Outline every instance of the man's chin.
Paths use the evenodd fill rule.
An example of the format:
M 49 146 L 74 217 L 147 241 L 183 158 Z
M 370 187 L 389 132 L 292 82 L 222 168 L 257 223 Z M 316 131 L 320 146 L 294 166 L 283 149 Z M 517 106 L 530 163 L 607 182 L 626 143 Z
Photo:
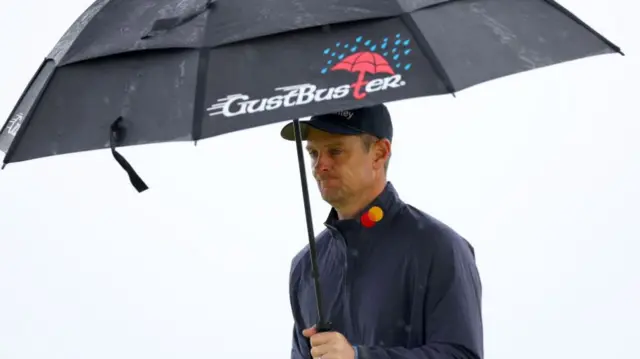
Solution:
M 324 188 L 322 189 L 321 190 L 321 196 L 324 200 L 330 204 L 332 204 L 338 201 L 342 198 L 342 195 L 340 189 L 334 188 Z

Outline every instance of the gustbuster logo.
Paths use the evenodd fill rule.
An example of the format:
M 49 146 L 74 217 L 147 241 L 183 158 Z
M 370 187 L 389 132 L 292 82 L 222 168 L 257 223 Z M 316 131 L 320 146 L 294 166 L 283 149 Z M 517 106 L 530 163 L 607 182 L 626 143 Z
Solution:
M 402 38 L 401 34 L 396 34 L 394 38 L 383 38 L 377 44 L 360 36 L 351 43 L 336 42 L 335 47 L 325 49 L 323 53 L 326 58 L 326 64 L 320 71 L 323 75 L 336 71 L 345 71 L 353 73 L 357 79 L 352 83 L 331 87 L 321 88 L 311 83 L 299 84 L 275 88 L 273 96 L 269 97 L 253 99 L 247 94 L 233 94 L 220 99 L 207 109 L 209 116 L 221 115 L 229 117 L 275 110 L 284 107 L 291 107 L 345 98 L 350 95 L 357 100 L 361 100 L 371 93 L 382 91 L 391 91 L 407 85 L 399 71 L 409 71 L 412 64 L 406 61 L 406 56 L 412 52 L 410 40 Z

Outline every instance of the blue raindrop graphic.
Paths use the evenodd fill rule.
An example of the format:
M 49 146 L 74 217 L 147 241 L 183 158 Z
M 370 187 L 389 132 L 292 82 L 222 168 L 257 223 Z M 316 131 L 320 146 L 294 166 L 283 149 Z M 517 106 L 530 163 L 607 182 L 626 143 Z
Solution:
M 401 55 L 409 55 L 413 50 L 410 48 L 411 40 L 403 36 L 398 32 L 395 36 L 376 39 L 367 39 L 362 36 L 353 37 L 353 42 L 336 42 L 334 48 L 330 47 L 323 49 L 324 55 L 330 56 L 320 71 L 323 74 L 327 74 L 330 70 L 332 66 L 351 54 L 361 51 L 366 51 L 377 52 L 384 57 L 392 68 L 397 69 L 408 70 L 412 68 L 412 63 L 402 63 Z

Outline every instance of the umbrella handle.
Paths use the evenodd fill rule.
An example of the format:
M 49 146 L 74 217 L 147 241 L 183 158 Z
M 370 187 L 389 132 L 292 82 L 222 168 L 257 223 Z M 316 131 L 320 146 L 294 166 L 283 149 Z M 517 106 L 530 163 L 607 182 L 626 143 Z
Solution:
M 323 322 L 325 323 L 320 322 L 315 325 L 316 330 L 318 333 L 325 332 L 329 332 L 333 330 L 332 327 L 332 323 L 330 322 Z
M 317 262 L 317 255 L 315 239 L 312 220 L 310 202 L 306 174 L 306 170 L 304 160 L 304 155 L 302 147 L 302 139 L 300 124 L 298 119 L 294 119 L 293 123 L 296 146 L 304 206 L 310 252 L 310 257 L 312 269 L 312 275 L 314 283 L 318 321 L 315 327 L 318 332 L 325 332 L 331 330 L 331 323 L 325 320 L 322 299 L 321 288 L 319 280 L 319 272 Z

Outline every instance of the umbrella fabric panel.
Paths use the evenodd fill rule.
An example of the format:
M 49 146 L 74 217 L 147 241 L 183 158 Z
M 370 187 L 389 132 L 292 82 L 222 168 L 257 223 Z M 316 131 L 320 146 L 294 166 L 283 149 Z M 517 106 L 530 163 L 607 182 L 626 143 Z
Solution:
M 125 52 L 169 48 L 192 48 L 201 46 L 207 19 L 204 5 L 206 0 L 190 0 L 177 2 L 172 0 L 154 1 L 140 1 L 102 0 L 107 1 L 93 17 L 85 24 L 64 56 L 59 62 L 62 65 Z M 154 36 L 146 39 L 142 38 L 151 31 L 153 24 L 156 20 L 189 15 L 199 11 L 200 15 L 182 25 L 165 32 L 160 36 Z M 76 21 L 82 21 L 82 17 Z
M 1 128 L 0 133 L 0 151 L 6 154 L 11 146 L 19 137 L 25 125 L 25 121 L 30 114 L 42 91 L 46 86 L 48 82 L 55 70 L 55 62 L 48 60 L 43 62 L 38 70 L 32 78 L 28 86 L 23 92 L 18 102 L 12 111 L 8 119 Z
M 403 12 L 407 13 L 424 8 L 442 4 L 453 1 L 466 1 L 464 0 L 397 0 Z
M 295 0 L 289 1 L 269 0 L 223 1 L 219 0 L 209 15 L 210 23 L 208 27 L 205 45 L 211 47 L 279 33 L 330 24 L 393 16 L 400 14 L 402 10 L 397 0 L 326 0 L 322 1 L 312 0 Z
M 484 82 L 504 76 L 589 56 L 615 52 L 612 48 L 594 34 L 543 0 L 478 0 L 474 1 L 453 1 L 441 6 L 420 10 L 411 14 L 420 30 L 441 62 L 453 84 L 456 91 Z
M 327 0 L 323 1 L 309 0 L 282 1 L 278 0 L 253 0 L 233 1 L 189 0 L 177 2 L 172 0 L 154 1 L 139 1 L 99 0 L 94 3 L 74 24 L 52 53 L 61 65 L 123 52 L 176 47 L 212 47 L 274 34 L 329 24 L 395 16 L 403 12 L 437 4 L 447 0 Z M 154 25 L 169 19 L 177 21 L 167 21 L 168 25 L 153 33 Z
M 62 67 L 56 70 L 35 108 L 9 162 L 17 162 L 35 158 L 105 148 L 109 148 L 110 126 L 118 116 L 123 116 L 123 124 L 127 132 L 122 145 L 128 145 L 187 140 L 191 139 L 197 71 L 199 57 L 197 50 L 164 50 L 115 56 Z
M 202 122 L 202 136 L 206 137 L 300 117 L 408 98 L 447 93 L 445 87 L 429 61 L 417 46 L 416 41 L 400 17 L 382 20 L 373 20 L 305 30 L 258 39 L 217 48 L 211 51 L 205 100 L 206 112 Z

